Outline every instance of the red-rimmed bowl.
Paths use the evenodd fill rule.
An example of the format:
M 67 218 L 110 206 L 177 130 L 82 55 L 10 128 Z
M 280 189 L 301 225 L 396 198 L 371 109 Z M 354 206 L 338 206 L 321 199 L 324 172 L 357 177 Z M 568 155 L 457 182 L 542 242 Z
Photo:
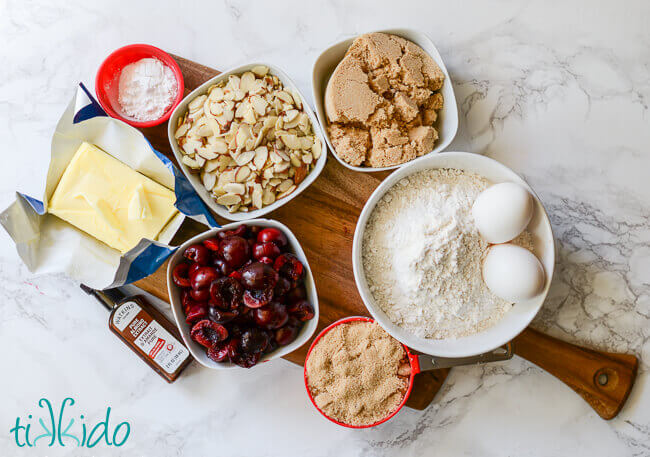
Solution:
M 307 362 L 313 349 L 322 337 L 336 326 L 350 322 L 359 321 L 374 323 L 374 319 L 360 316 L 353 316 L 341 319 L 331 324 L 319 333 L 312 343 L 309 349 L 305 360 L 304 371 L 304 381 L 308 396 L 314 407 L 328 420 L 341 426 L 358 429 L 373 427 L 381 424 L 387 421 L 397 414 L 406 403 L 413 388 L 414 378 L 420 371 L 420 365 L 417 356 L 412 354 L 407 346 L 402 345 L 408 358 L 411 370 L 407 389 L 402 400 L 396 409 L 388 415 L 375 423 L 364 425 L 353 425 L 344 423 L 332 418 L 319 408 L 316 403 L 310 390 L 309 385 L 307 371 Z
M 95 91 L 99 102 L 102 107 L 110 116 L 121 120 L 136 128 L 143 128 L 156 126 L 168 120 L 172 112 L 183 98 L 184 88 L 184 82 L 181 70 L 176 61 L 168 54 L 159 48 L 145 44 L 132 44 L 120 48 L 111 53 L 102 63 L 97 71 L 95 83 Z M 122 115 L 119 107 L 118 98 L 119 79 L 122 69 L 126 66 L 143 58 L 156 58 L 171 69 L 175 77 L 178 90 L 174 101 L 160 118 L 149 121 L 137 121 Z

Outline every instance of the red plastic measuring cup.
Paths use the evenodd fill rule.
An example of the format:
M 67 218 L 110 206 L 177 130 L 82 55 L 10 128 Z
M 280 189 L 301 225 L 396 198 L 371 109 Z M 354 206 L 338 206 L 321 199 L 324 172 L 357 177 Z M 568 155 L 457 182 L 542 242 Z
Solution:
M 95 90 L 99 103 L 109 116 L 119 119 L 137 128 L 144 128 L 158 125 L 168 120 L 173 110 L 183 100 L 184 84 L 182 73 L 178 64 L 170 55 L 158 48 L 147 44 L 132 44 L 120 48 L 111 53 L 102 63 L 97 72 L 95 84 Z M 172 70 L 177 83 L 177 93 L 174 101 L 160 118 L 149 121 L 138 121 L 122 116 L 116 108 L 118 96 L 118 84 L 120 73 L 125 66 L 144 58 L 157 58 Z
M 313 349 L 322 337 L 336 326 L 350 322 L 357 321 L 374 322 L 374 319 L 361 316 L 352 316 L 337 321 L 331 324 L 319 333 L 312 343 L 308 351 L 305 362 L 304 371 L 304 379 L 305 385 L 310 401 L 319 412 L 328 420 L 342 426 L 352 428 L 367 428 L 376 426 L 387 421 L 397 414 L 402 407 L 406 404 L 413 387 L 415 375 L 423 371 L 452 367 L 453 366 L 468 365 L 498 361 L 511 359 L 513 353 L 509 342 L 506 346 L 498 348 L 490 352 L 474 356 L 459 358 L 444 358 L 425 355 L 412 354 L 408 347 L 402 344 L 409 361 L 410 369 L 409 381 L 408 386 L 403 398 L 398 407 L 385 417 L 378 421 L 371 424 L 363 425 L 353 425 L 341 422 L 329 416 L 318 407 L 309 388 L 307 369 L 307 361 Z

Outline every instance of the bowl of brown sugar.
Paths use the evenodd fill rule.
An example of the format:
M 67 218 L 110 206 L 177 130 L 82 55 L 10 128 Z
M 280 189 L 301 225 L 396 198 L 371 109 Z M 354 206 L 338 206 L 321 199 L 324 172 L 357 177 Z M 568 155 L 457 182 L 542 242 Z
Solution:
M 412 386 L 412 372 L 408 350 L 371 319 L 364 317 L 350 317 L 335 322 L 322 331 L 313 342 L 308 352 L 304 370 L 305 383 L 310 400 L 321 414 L 334 423 L 351 428 L 366 428 L 381 424 L 394 416 L 405 403 Z

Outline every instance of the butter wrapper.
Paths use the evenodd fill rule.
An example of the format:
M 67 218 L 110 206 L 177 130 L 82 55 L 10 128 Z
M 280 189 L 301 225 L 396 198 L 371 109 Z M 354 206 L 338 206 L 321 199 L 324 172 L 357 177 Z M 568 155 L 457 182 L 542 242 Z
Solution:
M 30 271 L 37 274 L 52 273 L 63 273 L 93 288 L 100 289 L 128 284 L 143 278 L 156 271 L 177 248 L 169 244 L 185 218 L 190 217 L 210 227 L 219 226 L 205 205 L 181 172 L 169 159 L 154 149 L 142 133 L 122 121 L 109 117 L 84 86 L 80 83 L 74 97 L 58 122 L 51 144 L 51 157 L 42 201 L 17 192 L 16 201 L 0 214 L 0 222 L 15 242 L 18 253 Z M 84 141 L 95 145 L 130 167 L 175 192 L 176 199 L 175 206 L 179 211 L 167 224 L 156 240 L 142 239 L 134 248 L 123 254 L 64 221 L 47 213 L 48 202 L 76 151 Z

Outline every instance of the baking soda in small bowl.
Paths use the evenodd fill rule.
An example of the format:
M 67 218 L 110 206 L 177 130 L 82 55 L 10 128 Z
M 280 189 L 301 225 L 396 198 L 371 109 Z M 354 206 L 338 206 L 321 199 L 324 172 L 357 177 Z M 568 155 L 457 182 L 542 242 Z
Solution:
M 142 122 L 151 121 L 161 118 L 173 103 L 178 93 L 178 86 L 173 72 L 167 65 L 155 58 L 144 58 L 125 66 L 122 70 L 119 78 L 118 101 L 123 115 L 134 120 Z

